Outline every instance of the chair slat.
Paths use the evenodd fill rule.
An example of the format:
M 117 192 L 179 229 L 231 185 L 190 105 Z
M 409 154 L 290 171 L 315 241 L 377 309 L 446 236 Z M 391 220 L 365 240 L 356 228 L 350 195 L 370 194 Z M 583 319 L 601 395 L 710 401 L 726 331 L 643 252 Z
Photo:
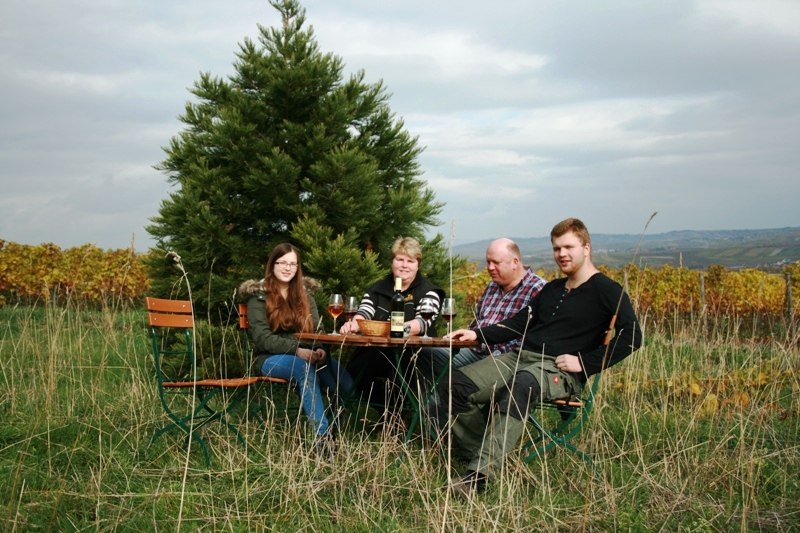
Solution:
M 191 302 L 187 300 L 173 300 L 150 297 L 146 297 L 146 308 L 150 311 L 156 311 L 168 313 L 185 314 L 192 314 L 192 309 Z
M 550 403 L 561 406 L 579 407 L 583 407 L 584 403 L 579 400 L 554 400 Z
M 163 383 L 163 387 L 178 388 L 187 388 L 195 386 L 200 387 L 229 388 L 237 388 L 249 386 L 256 383 L 260 380 L 255 377 L 245 377 L 243 378 L 204 379 L 195 382 L 189 381 L 172 381 Z
M 288 379 L 269 376 L 258 376 L 254 378 L 261 382 L 268 382 L 280 384 L 288 384 L 289 380 Z
M 191 315 L 168 314 L 162 313 L 152 312 L 148 314 L 148 325 L 158 327 L 192 328 L 194 323 Z

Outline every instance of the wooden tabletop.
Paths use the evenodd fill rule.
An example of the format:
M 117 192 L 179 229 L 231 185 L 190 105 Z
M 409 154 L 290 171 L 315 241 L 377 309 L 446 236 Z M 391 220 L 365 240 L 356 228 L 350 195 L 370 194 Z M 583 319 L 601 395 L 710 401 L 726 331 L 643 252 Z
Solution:
M 346 346 L 406 347 L 417 348 L 429 347 L 458 348 L 467 347 L 471 348 L 479 346 L 477 341 L 459 341 L 438 337 L 430 337 L 412 336 L 401 338 L 367 336 L 359 334 L 304 333 L 298 333 L 294 336 L 301 340 L 309 340 L 316 343 Z

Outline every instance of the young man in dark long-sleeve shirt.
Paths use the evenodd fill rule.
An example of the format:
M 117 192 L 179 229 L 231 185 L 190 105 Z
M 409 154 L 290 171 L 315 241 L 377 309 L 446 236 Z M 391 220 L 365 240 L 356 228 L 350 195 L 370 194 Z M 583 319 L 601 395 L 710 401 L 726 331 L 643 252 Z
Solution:
M 523 433 L 527 411 L 541 401 L 548 401 L 579 395 L 588 377 L 620 361 L 640 347 L 642 340 L 640 328 L 629 299 L 620 285 L 598 271 L 591 261 L 591 244 L 588 230 L 580 220 L 571 218 L 558 223 L 551 232 L 554 259 L 565 277 L 549 282 L 534 299 L 516 315 L 492 326 L 454 331 L 450 337 L 461 340 L 479 340 L 489 345 L 519 337 L 523 339 L 521 351 L 483 360 L 452 371 L 451 381 L 442 383 L 439 390 L 441 406 L 448 405 L 448 394 L 452 394 L 452 413 L 448 420 L 455 451 L 469 460 L 466 475 L 450 486 L 458 493 L 467 494 L 483 487 L 491 472 L 516 445 Z M 607 348 L 603 342 L 613 318 L 614 336 Z M 448 428 L 447 413 L 440 411 L 439 428 Z M 492 405 L 487 417 L 486 404 Z

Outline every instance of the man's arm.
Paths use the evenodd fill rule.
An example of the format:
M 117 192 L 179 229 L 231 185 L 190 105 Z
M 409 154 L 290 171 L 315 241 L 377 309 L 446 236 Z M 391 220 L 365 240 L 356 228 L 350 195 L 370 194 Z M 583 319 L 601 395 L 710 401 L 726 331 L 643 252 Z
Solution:
M 533 305 L 530 303 L 521 309 L 518 313 L 504 320 L 493 325 L 480 328 L 474 328 L 477 339 L 486 344 L 490 345 L 512 340 L 521 337 L 533 322 L 535 315 Z
M 614 334 L 607 345 L 602 345 L 587 353 L 581 354 L 581 360 L 585 374 L 590 375 L 597 373 L 621 361 L 639 348 L 642 343 L 642 335 L 639 324 L 629 298 L 623 291 L 622 296 L 613 326 Z

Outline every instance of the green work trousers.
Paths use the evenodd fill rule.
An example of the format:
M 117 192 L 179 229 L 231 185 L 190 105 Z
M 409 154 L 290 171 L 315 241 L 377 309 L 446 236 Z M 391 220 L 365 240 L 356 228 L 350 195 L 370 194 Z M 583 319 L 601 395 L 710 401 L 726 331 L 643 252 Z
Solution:
M 458 369 L 478 387 L 477 391 L 468 397 L 470 407 L 466 411 L 455 414 L 452 420 L 451 431 L 457 453 L 469 459 L 468 469 L 489 475 L 494 467 L 500 464 L 505 456 L 517 445 L 525 429 L 525 421 L 496 411 L 492 407 L 499 392 L 508 389 L 504 394 L 512 394 L 515 377 L 518 372 L 528 372 L 535 377 L 541 388 L 541 398 L 528 399 L 528 406 L 533 407 L 539 400 L 544 402 L 580 394 L 583 384 L 574 374 L 562 372 L 556 368 L 554 357 L 523 350 L 518 353 L 509 353 L 496 357 L 490 357 Z

